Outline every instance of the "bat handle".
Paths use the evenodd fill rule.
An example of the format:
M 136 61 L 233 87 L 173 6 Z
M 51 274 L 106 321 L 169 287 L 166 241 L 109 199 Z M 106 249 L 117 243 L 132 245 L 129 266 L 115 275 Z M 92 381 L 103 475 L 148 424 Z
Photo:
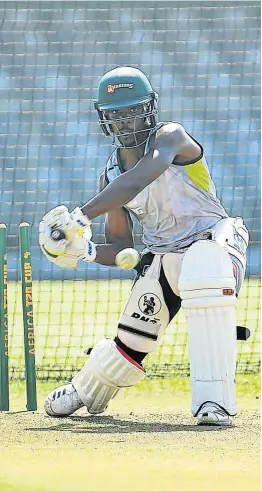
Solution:
M 51 232 L 51 236 L 54 241 L 59 241 L 65 239 L 66 237 L 63 231 L 59 229 L 53 228 Z

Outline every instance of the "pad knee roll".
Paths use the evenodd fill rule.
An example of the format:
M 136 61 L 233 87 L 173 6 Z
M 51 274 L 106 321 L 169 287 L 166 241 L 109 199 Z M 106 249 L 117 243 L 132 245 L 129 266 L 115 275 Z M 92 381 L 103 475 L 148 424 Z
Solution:
M 118 392 L 120 388 L 131 386 L 144 379 L 146 375 L 145 369 L 133 360 L 120 349 L 112 339 L 103 339 L 96 345 L 92 351 L 89 359 L 85 364 L 77 375 L 73 378 L 72 383 L 76 389 L 79 396 L 91 414 L 99 414 L 105 410 L 109 402 Z

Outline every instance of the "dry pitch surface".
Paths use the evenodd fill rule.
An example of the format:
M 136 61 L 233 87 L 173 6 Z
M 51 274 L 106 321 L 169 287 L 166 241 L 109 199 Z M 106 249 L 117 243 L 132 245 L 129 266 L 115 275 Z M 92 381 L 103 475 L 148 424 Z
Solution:
M 45 384 L 39 385 L 39 412 L 33 413 L 21 412 L 24 404 L 24 390 L 17 384 L 12 384 L 12 413 L 0 413 L 0 491 L 212 491 L 258 491 L 260 487 L 260 397 L 258 376 L 238 377 L 238 397 L 240 409 L 234 428 L 227 429 L 207 427 L 196 427 L 190 411 L 189 379 L 180 379 L 160 381 L 150 380 L 144 382 L 137 388 L 130 389 L 114 400 L 104 416 L 88 416 L 83 409 L 75 416 L 64 419 L 51 419 L 42 412 L 43 396 L 56 385 Z

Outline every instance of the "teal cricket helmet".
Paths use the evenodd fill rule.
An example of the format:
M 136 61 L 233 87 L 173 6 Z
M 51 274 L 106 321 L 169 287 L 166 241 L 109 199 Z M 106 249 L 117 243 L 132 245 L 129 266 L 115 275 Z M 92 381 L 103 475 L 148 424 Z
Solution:
M 146 75 L 140 70 L 136 68 L 127 66 L 123 66 L 115 68 L 104 74 L 99 83 L 98 90 L 98 98 L 94 102 L 94 106 L 98 113 L 100 124 L 106 136 L 113 137 L 113 143 L 117 145 L 116 140 L 121 134 L 117 135 L 112 130 L 112 122 L 108 117 L 108 111 L 117 110 L 124 108 L 128 108 L 141 105 L 141 113 L 133 118 L 144 118 L 147 129 L 155 128 L 156 123 L 157 105 L 158 95 L 153 89 Z M 120 144 L 119 146 L 124 146 Z

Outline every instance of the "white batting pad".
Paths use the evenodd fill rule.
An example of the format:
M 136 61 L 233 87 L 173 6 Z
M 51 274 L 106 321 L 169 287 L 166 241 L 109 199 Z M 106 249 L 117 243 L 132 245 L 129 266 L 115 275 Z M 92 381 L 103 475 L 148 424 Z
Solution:
M 221 406 L 231 415 L 235 415 L 237 411 L 235 392 L 235 376 L 237 347 L 236 342 L 236 318 L 235 307 L 236 303 L 235 286 L 235 281 L 232 262 L 226 249 L 214 241 L 199 241 L 191 246 L 184 256 L 179 283 L 180 295 L 182 299 L 182 304 L 187 320 L 190 363 L 190 371 L 192 390 L 192 411 L 195 416 L 205 401 L 215 402 Z
M 77 375 L 73 378 L 72 383 L 82 401 L 86 406 L 90 414 L 99 414 L 105 410 L 109 402 L 118 392 L 120 388 L 131 386 L 145 378 L 146 374 L 143 368 L 129 357 L 119 348 L 113 340 L 109 339 L 103 339 L 96 345 L 92 351 L 89 359 L 85 364 Z

